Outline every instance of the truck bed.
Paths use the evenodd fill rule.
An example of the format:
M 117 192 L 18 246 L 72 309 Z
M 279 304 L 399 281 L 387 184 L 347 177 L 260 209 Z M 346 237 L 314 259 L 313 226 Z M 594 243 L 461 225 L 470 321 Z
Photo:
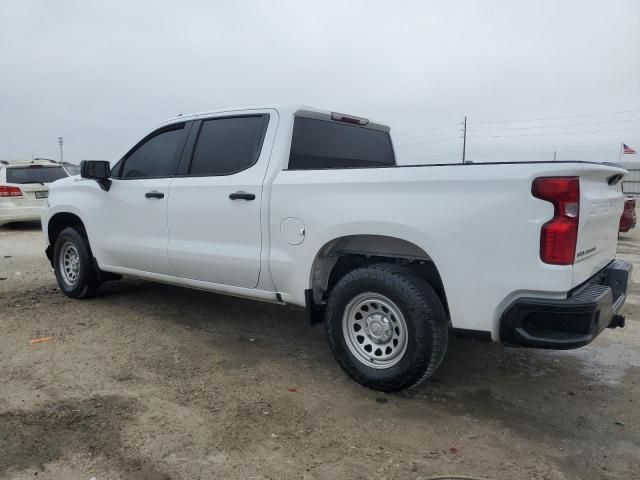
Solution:
M 545 296 L 549 298 L 566 298 L 567 292 L 603 268 L 614 258 L 619 217 L 623 203 L 621 194 L 606 180 L 625 171 L 619 168 L 590 162 L 541 162 L 498 162 L 478 164 L 452 164 L 399 165 L 393 167 L 283 171 L 277 175 L 271 188 L 270 218 L 272 233 L 280 230 L 280 219 L 285 217 L 302 218 L 309 234 L 302 248 L 292 249 L 273 241 L 270 257 L 273 278 L 281 292 L 295 292 L 294 284 L 309 283 L 308 270 L 296 276 L 292 265 L 312 265 L 317 252 L 333 239 L 345 235 L 394 235 L 415 245 L 434 263 L 441 275 L 455 328 L 482 330 L 487 318 L 493 318 L 492 336 L 497 339 L 497 321 L 505 306 L 519 296 Z M 580 222 L 577 251 L 592 250 L 576 261 L 575 265 L 549 265 L 540 261 L 540 233 L 542 225 L 553 217 L 554 208 L 551 203 L 536 198 L 530 193 L 535 177 L 579 176 L 581 184 Z M 292 303 L 302 303 L 302 298 L 291 298 Z M 482 288 L 473 288 L 477 282 L 482 282 Z

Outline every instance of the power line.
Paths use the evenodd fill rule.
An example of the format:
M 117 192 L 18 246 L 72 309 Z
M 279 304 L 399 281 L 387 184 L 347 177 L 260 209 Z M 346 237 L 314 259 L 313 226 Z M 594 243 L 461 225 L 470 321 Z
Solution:
M 450 123 L 449 125 L 439 126 L 428 127 L 410 130 L 406 131 L 401 130 L 396 134 L 401 136 L 405 135 L 424 131 L 439 130 L 445 129 L 458 128 L 458 124 L 451 125 Z
M 640 122 L 640 118 L 593 121 L 582 123 L 570 123 L 551 125 L 532 125 L 499 127 L 481 127 L 485 125 L 506 124 L 512 123 L 535 122 L 592 117 L 598 117 L 627 114 L 640 112 L 640 109 L 631 109 L 622 111 L 580 114 L 530 119 L 486 121 L 482 122 L 467 122 L 467 116 L 464 117 L 462 136 L 451 136 L 456 125 L 446 125 L 426 127 L 393 133 L 394 145 L 399 149 L 432 143 L 451 142 L 463 138 L 463 162 L 465 161 L 467 133 L 473 138 L 509 138 L 551 136 L 586 135 L 619 132 L 640 130 L 640 127 L 601 129 L 586 131 L 521 133 L 492 135 L 491 132 L 498 131 L 521 131 L 589 127 L 604 125 L 629 124 Z M 548 152 L 496 152 L 495 155 L 540 155 L 553 154 L 555 160 L 557 153 L 582 152 L 586 154 L 590 153 L 609 152 L 602 150 L 556 150 Z M 424 158 L 424 155 L 419 155 L 413 158 Z M 482 155 L 493 155 L 490 153 L 483 153 Z M 474 128 L 478 125 L 482 125 L 479 129 Z
M 440 139 L 429 140 L 412 143 L 405 144 L 401 143 L 394 143 L 395 146 L 399 147 L 403 147 L 416 145 L 428 143 L 434 143 L 446 141 L 458 140 L 460 138 L 456 136 L 457 137 L 455 137 Z
M 578 124 L 545 125 L 514 127 L 482 128 L 481 132 L 487 131 L 506 130 L 529 130 L 533 129 L 554 128 L 576 127 L 589 126 L 611 124 L 639 122 L 640 118 L 635 119 L 631 119 L 619 120 L 600 122 L 594 122 Z M 472 122 L 471 126 L 472 128 L 474 124 Z
M 573 154 L 575 153 L 583 155 L 605 153 L 610 154 L 614 151 L 611 149 L 606 150 L 598 149 L 557 149 L 553 150 L 533 150 L 513 152 L 498 151 L 478 152 L 471 151 L 467 153 L 466 158 L 477 162 L 494 159 L 497 161 L 506 157 L 520 157 L 524 156 L 537 157 L 544 157 L 565 154 Z M 398 160 L 405 160 L 409 161 L 414 160 L 434 158 L 455 158 L 456 152 L 444 152 L 435 154 L 431 153 L 404 155 L 398 155 Z
M 562 152 L 558 150 L 553 150 L 549 151 L 539 151 L 517 152 L 475 152 L 471 151 L 468 155 L 475 156 L 507 156 L 530 155 L 534 155 L 551 154 L 555 151 Z
M 508 120 L 487 121 L 481 122 L 475 122 L 473 123 L 480 124 L 513 123 L 524 122 L 553 120 L 573 118 L 581 118 L 593 116 L 599 116 L 618 115 L 623 114 L 640 112 L 640 109 L 632 109 L 630 110 L 621 111 L 613 112 L 606 112 L 596 113 L 582 114 L 551 117 L 532 119 Z
M 556 150 L 538 151 L 533 151 L 505 152 L 506 151 L 497 152 L 493 151 L 489 152 L 477 152 L 471 151 L 470 154 L 475 156 L 482 155 L 487 155 L 491 156 L 500 155 L 504 155 L 508 156 L 513 155 L 527 155 L 548 154 L 552 154 L 553 152 L 562 153 L 610 153 L 614 151 L 613 149 L 605 150 L 568 150 L 554 149 Z
M 524 134 L 506 135 L 478 135 L 473 132 L 470 132 L 470 135 L 480 138 L 512 138 L 519 137 L 542 136 L 546 136 L 579 135 L 588 134 L 607 133 L 611 132 L 632 131 L 640 131 L 640 128 L 627 128 L 617 129 L 599 130 L 579 132 L 564 132 L 556 133 L 552 132 L 546 133 Z
M 476 125 L 529 122 L 555 120 L 575 118 L 581 118 L 597 116 L 604 116 L 617 115 L 640 112 L 640 109 L 632 109 L 622 111 L 567 115 L 551 117 L 528 119 L 506 120 L 485 121 L 469 123 L 471 126 Z M 411 136 L 416 133 L 437 130 L 446 130 L 460 127 L 456 124 L 449 124 L 437 126 L 423 127 L 416 129 L 395 131 L 391 133 L 395 137 Z M 574 124 L 573 126 L 580 126 L 615 123 L 620 123 L 640 121 L 640 119 L 623 119 L 618 120 L 599 122 L 593 122 L 586 124 Z M 572 126 L 571 124 L 565 125 L 537 126 L 515 127 L 504 127 L 492 129 L 492 130 L 505 129 L 522 129 L 545 128 Z
M 578 153 L 606 153 L 612 151 L 612 149 L 599 149 L 595 150 L 591 149 L 572 149 L 570 150 L 558 150 L 556 151 L 565 153 L 567 152 Z
M 398 140 L 406 141 L 405 140 L 417 139 L 430 137 L 435 136 L 444 135 L 448 135 L 453 133 L 458 130 L 456 128 L 456 130 L 445 132 L 436 132 L 417 135 L 414 135 L 406 137 L 402 137 Z M 393 135 L 392 136 L 392 137 L 397 138 L 397 136 Z
M 452 156 L 457 156 L 460 154 L 457 152 L 445 152 L 447 153 L 433 154 L 413 155 L 407 156 L 403 155 L 399 155 L 399 158 L 405 160 L 417 159 L 424 158 L 434 158 Z

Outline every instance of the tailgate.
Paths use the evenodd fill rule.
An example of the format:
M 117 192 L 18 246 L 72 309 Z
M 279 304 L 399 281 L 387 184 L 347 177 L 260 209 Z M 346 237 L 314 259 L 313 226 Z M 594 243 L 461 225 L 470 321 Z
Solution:
M 23 206 L 36 206 L 44 204 L 48 195 L 48 186 L 37 183 L 35 184 L 13 184 L 21 189 L 23 196 L 21 197 L 12 197 L 12 201 L 18 205 Z
M 21 207 L 39 206 L 45 203 L 48 193 L 48 185 L 56 180 L 67 177 L 67 173 L 60 165 L 52 164 L 28 163 L 30 164 L 22 164 L 8 165 L 5 171 L 5 181 L 6 185 L 20 188 L 22 195 L 11 198 L 12 202 Z
M 573 270 L 573 287 L 583 283 L 602 269 L 615 258 L 619 224 L 624 204 L 624 198 L 618 183 L 610 185 L 610 180 L 617 175 L 624 174 L 626 170 L 605 165 L 583 164 L 584 169 L 580 177 L 580 204 L 578 237 L 576 248 L 576 258 Z

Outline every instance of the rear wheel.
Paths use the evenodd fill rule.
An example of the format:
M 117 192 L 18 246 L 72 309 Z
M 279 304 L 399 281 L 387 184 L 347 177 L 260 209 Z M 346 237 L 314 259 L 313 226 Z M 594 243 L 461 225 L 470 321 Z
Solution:
M 94 263 L 89 244 L 84 231 L 69 227 L 62 231 L 56 240 L 54 250 L 54 267 L 57 283 L 65 295 L 74 298 L 86 298 L 94 296 L 99 285 L 98 274 Z
M 327 336 L 335 357 L 347 374 L 360 383 L 373 389 L 390 392 L 413 387 L 432 375 L 443 359 L 448 341 L 448 323 L 442 303 L 430 285 L 408 269 L 394 265 L 380 264 L 354 270 L 346 275 L 336 284 L 327 303 L 325 323 Z

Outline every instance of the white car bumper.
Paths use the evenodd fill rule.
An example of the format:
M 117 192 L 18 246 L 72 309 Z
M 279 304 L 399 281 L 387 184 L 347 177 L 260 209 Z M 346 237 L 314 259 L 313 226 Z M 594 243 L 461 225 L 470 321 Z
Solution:
M 2 225 L 13 222 L 40 220 L 41 208 L 40 204 L 33 206 L 23 206 L 0 207 L 0 225 Z

